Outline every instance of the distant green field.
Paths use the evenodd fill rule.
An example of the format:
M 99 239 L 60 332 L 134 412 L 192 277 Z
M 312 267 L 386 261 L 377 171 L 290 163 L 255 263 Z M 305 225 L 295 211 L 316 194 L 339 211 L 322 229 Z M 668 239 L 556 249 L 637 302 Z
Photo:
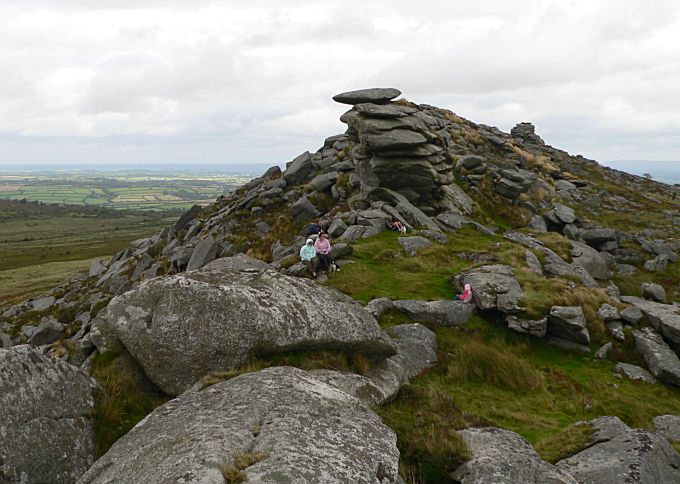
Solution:
M 0 308 L 7 305 L 40 293 L 66 281 L 78 272 L 88 269 L 90 261 L 95 258 L 107 259 L 117 252 L 130 246 L 131 241 L 152 235 L 177 220 L 177 215 L 158 212 L 131 213 L 100 208 L 41 206 L 36 204 L 2 201 L 0 205 Z
M 55 172 L 33 173 L 15 173 L 5 172 L 0 174 L 0 199 L 37 201 L 47 203 L 61 203 L 79 205 L 94 205 L 125 210 L 146 210 L 161 211 L 171 209 L 187 209 L 195 204 L 207 205 L 220 196 L 230 192 L 250 179 L 251 175 L 177 175 L 165 176 L 155 175 L 144 176 L 121 173 L 79 172 L 69 173 Z

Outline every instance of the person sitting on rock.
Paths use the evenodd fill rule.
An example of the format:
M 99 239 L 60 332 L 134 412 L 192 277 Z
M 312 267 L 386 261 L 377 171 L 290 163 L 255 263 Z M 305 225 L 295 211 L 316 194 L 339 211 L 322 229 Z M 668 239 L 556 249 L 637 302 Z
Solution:
M 460 294 L 459 294 L 454 297 L 455 300 L 459 300 L 464 302 L 467 303 L 472 301 L 473 294 L 472 292 L 471 285 L 469 284 L 465 284 L 464 287 L 464 291 Z
M 314 245 L 316 251 L 316 255 L 318 259 L 318 266 L 325 270 L 329 270 L 333 261 L 331 255 L 331 245 L 329 241 L 329 235 L 325 232 L 321 232 L 319 236 Z
M 389 222 L 388 223 L 388 227 L 390 230 L 397 231 L 401 233 L 406 233 L 406 226 L 396 218 L 394 218 Z
M 321 220 L 313 222 L 308 228 L 307 228 L 305 233 L 306 237 L 310 238 L 314 241 L 318 238 L 319 234 L 321 231 Z
M 310 238 L 306 240 L 306 244 L 300 249 L 300 256 L 302 263 L 306 265 L 309 273 L 312 277 L 316 277 L 316 268 L 318 261 L 316 254 L 316 250 L 314 246 L 314 241 Z

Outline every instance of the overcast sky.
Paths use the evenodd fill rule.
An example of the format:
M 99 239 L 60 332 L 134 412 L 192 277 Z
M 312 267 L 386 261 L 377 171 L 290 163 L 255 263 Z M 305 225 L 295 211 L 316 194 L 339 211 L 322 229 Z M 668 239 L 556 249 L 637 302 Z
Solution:
M 599 160 L 633 159 L 680 160 L 680 1 L 604 0 L 568 1 L 530 0 L 309 1 L 91 0 L 0 0 L 0 165 L 19 162 L 136 163 L 283 163 L 306 149 L 317 150 L 325 137 L 345 131 L 338 118 L 346 108 L 331 101 L 332 94 L 358 88 L 380 86 L 400 88 L 407 99 L 448 108 L 475 122 L 495 125 L 507 132 L 517 122 L 533 121 L 539 134 L 552 145 Z

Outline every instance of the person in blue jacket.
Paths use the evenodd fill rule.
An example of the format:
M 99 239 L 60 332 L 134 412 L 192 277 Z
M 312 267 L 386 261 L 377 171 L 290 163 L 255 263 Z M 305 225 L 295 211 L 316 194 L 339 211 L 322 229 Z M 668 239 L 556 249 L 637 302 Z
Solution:
M 313 240 L 310 238 L 306 240 L 306 244 L 300 249 L 300 256 L 301 260 L 307 267 L 309 272 L 313 277 L 317 277 L 316 271 L 318 259 L 317 258 L 316 251 Z

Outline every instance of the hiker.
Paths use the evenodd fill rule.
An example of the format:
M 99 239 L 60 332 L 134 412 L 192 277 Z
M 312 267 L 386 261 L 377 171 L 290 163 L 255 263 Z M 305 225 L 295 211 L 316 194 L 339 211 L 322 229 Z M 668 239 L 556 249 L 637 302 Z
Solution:
M 398 220 L 394 218 L 393 218 L 391 222 L 388 223 L 388 227 L 390 230 L 397 231 L 401 233 L 406 233 L 406 226 Z
M 310 238 L 314 241 L 316 241 L 319 236 L 319 233 L 322 231 L 321 226 L 321 220 L 312 223 L 307 229 L 305 235 L 306 237 Z
M 318 261 L 316 254 L 316 250 L 314 246 L 314 241 L 310 238 L 308 238 L 305 245 L 300 249 L 300 257 L 302 262 L 307 266 L 308 270 L 312 277 L 316 277 L 316 269 Z
M 331 255 L 331 245 L 329 241 L 329 235 L 325 232 L 321 232 L 319 236 L 314 245 L 316 251 L 316 255 L 318 259 L 318 265 L 325 270 L 329 270 L 333 262 Z
M 471 302 L 473 296 L 471 286 L 470 284 L 465 284 L 464 286 L 464 290 L 462 293 L 455 296 L 454 299 L 462 301 L 466 303 Z

